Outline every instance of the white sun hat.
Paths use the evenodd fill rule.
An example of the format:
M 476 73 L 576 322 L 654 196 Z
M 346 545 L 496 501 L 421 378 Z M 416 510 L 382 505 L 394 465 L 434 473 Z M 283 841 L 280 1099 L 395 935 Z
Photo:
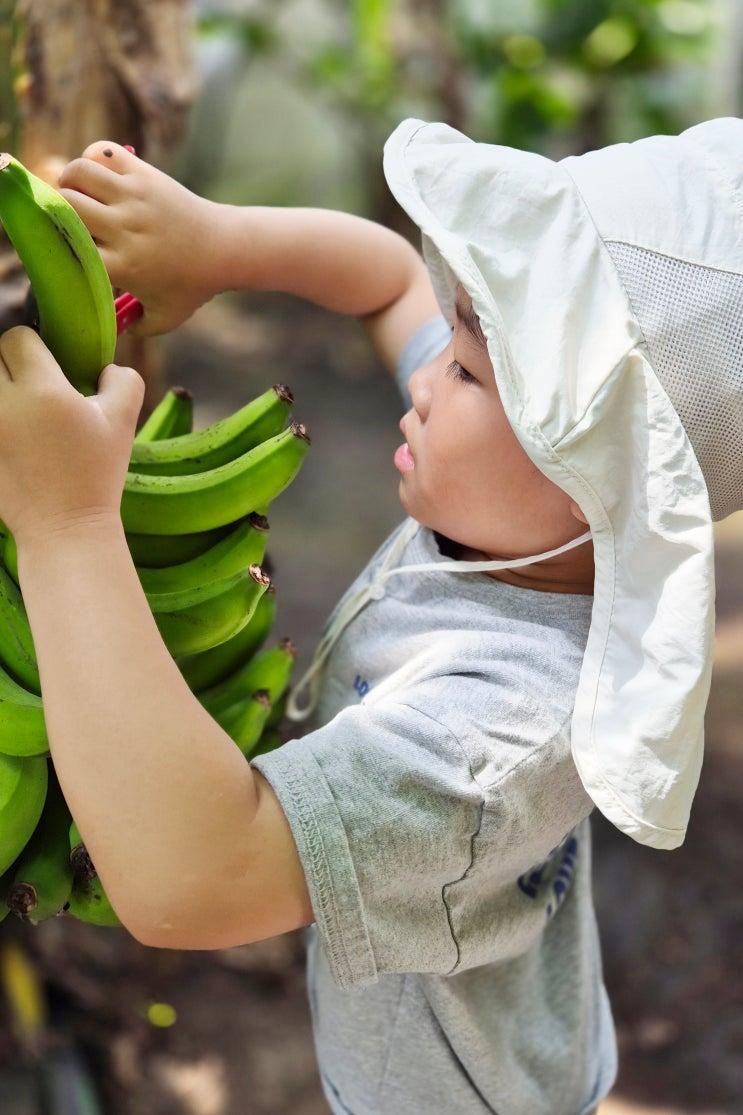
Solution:
M 422 250 L 441 310 L 453 325 L 455 288 L 461 281 L 481 322 L 505 413 L 522 447 L 538 468 L 581 506 L 594 544 L 595 578 L 592 614 L 572 718 L 572 754 L 583 785 L 598 808 L 616 827 L 644 845 L 669 850 L 682 845 L 702 764 L 705 712 L 711 680 L 715 615 L 713 525 L 743 505 L 743 120 L 723 118 L 700 123 L 677 136 L 655 136 L 554 161 L 538 154 L 473 140 L 447 124 L 403 119 L 384 144 L 384 171 L 391 192 L 422 233 Z

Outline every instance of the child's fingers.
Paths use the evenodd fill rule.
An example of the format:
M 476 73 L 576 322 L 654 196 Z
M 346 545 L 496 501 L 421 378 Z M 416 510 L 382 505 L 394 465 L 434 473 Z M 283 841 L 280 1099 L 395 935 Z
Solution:
M 106 244 L 97 244 L 98 250 L 107 272 L 110 281 L 113 287 L 119 288 L 123 288 L 128 284 L 125 275 L 116 256 Z
M 82 153 L 82 157 L 96 162 L 121 174 L 125 174 L 140 168 L 142 164 L 140 160 L 123 146 L 111 141 L 101 140 L 88 145 Z
M 14 383 L 40 386 L 44 384 L 56 383 L 65 379 L 57 362 L 38 334 L 33 329 L 23 326 L 15 326 L 0 336 L 0 358 L 4 363 Z
M 120 200 L 127 195 L 122 176 L 90 159 L 77 158 L 66 164 L 59 177 L 59 186 L 67 186 L 107 204 L 111 204 Z
M 105 205 L 91 197 L 74 189 L 66 188 L 61 188 L 60 192 L 79 214 L 92 236 L 106 244 L 111 238 L 114 227 L 114 222 L 109 208 Z

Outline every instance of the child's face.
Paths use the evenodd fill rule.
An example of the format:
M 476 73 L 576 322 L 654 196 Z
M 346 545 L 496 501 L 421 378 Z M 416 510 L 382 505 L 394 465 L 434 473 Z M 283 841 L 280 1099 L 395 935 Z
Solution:
M 468 295 L 459 283 L 457 290 L 457 319 L 450 344 L 437 358 L 415 371 L 408 382 L 413 405 L 400 422 L 414 462 L 412 467 L 400 466 L 399 496 L 408 515 L 458 544 L 462 551 L 457 556 L 463 560 L 495 560 L 529 556 L 557 547 L 585 532 L 586 523 L 577 505 L 533 464 L 514 434 L 503 409 L 484 339 L 473 336 L 465 323 L 468 314 L 475 332 L 481 332 Z M 543 591 L 593 593 L 593 546 L 591 540 L 561 555 L 514 570 L 491 570 L 488 575 L 515 585 Z M 467 372 L 462 379 L 453 359 Z

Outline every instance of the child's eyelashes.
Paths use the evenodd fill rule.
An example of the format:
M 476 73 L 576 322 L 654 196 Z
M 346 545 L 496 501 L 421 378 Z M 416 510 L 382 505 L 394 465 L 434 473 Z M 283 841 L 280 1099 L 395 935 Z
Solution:
M 452 360 L 452 362 L 447 366 L 445 374 L 453 376 L 465 383 L 472 383 L 477 382 L 475 377 L 471 375 L 468 371 L 461 366 L 457 360 Z

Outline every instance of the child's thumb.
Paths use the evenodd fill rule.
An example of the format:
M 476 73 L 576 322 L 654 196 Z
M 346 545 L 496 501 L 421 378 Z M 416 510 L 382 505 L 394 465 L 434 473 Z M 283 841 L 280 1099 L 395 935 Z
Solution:
M 134 429 L 144 399 L 145 383 L 141 375 L 131 367 L 108 364 L 100 374 L 98 382 L 97 402 L 110 421 L 122 423 Z

